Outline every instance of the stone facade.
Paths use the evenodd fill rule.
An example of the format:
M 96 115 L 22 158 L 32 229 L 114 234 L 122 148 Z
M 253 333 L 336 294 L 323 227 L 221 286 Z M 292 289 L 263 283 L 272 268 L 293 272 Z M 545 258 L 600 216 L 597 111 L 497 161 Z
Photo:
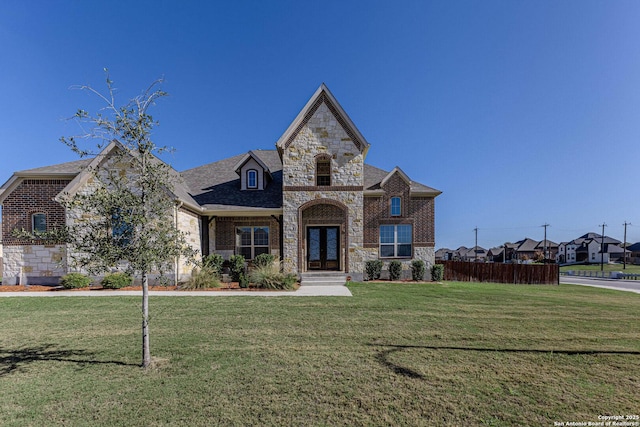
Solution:
M 64 275 L 67 271 L 66 258 L 66 251 L 64 245 L 12 245 L 4 247 L 4 255 L 3 259 L 4 267 L 2 283 L 7 285 L 26 284 L 57 284 L 60 276 Z
M 178 209 L 177 214 L 176 228 L 180 231 L 186 233 L 187 243 L 198 253 L 197 257 L 201 258 L 200 225 L 199 215 L 184 209 Z M 189 277 L 193 269 L 194 265 L 185 258 L 178 258 L 176 261 L 176 266 L 174 271 L 172 272 L 176 281 L 181 281 Z
M 305 226 L 314 223 L 302 224 L 305 209 L 317 204 L 331 204 L 342 206 L 346 212 L 345 219 L 335 217 L 336 225 L 340 226 L 340 233 L 349 237 L 343 237 L 341 249 L 341 269 L 353 276 L 361 276 L 363 271 L 363 261 L 361 251 L 363 247 L 363 153 L 354 144 L 352 140 L 327 104 L 323 102 L 317 108 L 313 114 L 284 149 L 282 157 L 283 171 L 284 264 L 286 271 L 301 273 L 307 270 L 305 263 L 306 239 Z M 317 161 L 319 156 L 330 161 L 330 186 L 318 186 L 316 180 Z M 315 224 L 326 223 L 321 220 Z

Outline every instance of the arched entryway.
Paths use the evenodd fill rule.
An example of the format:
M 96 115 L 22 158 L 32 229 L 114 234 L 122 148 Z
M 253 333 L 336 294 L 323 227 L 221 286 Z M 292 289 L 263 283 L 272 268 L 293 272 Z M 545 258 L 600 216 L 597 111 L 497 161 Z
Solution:
M 299 271 L 348 271 L 348 235 L 347 231 L 348 217 L 348 211 L 345 205 L 338 201 L 325 199 L 317 199 L 306 203 L 299 208 L 299 243 L 298 247 Z

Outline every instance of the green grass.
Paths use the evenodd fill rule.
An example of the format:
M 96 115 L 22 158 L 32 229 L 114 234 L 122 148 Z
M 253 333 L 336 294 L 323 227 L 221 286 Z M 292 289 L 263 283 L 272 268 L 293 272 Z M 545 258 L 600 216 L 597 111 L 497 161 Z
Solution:
M 623 264 L 603 264 L 604 271 L 608 272 L 615 271 L 619 271 L 628 273 L 633 274 L 640 274 L 640 265 L 627 264 L 626 269 L 623 269 Z M 595 271 L 600 271 L 602 265 L 598 264 L 589 264 L 587 265 L 568 265 L 560 267 L 560 271 L 580 270 Z
M 578 286 L 524 286 L 489 284 L 350 284 L 354 297 L 151 297 L 151 347 L 157 365 L 147 373 L 140 369 L 140 322 L 139 297 L 0 298 L 0 426 L 64 425 L 69 426 L 328 425 L 553 425 L 553 421 L 597 421 L 598 414 L 638 414 L 640 399 L 640 295 Z

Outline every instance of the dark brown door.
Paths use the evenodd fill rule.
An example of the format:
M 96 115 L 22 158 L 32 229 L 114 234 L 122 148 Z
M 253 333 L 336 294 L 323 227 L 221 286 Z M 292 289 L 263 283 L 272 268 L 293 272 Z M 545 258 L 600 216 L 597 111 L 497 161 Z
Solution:
M 317 226 L 307 228 L 307 270 L 340 270 L 339 252 L 339 227 L 333 226 Z

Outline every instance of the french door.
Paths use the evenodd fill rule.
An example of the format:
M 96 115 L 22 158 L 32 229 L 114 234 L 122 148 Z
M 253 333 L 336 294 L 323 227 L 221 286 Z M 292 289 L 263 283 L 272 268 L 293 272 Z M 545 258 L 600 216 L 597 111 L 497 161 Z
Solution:
M 307 228 L 307 270 L 340 270 L 340 246 L 339 237 L 340 235 L 338 226 L 311 226 Z

